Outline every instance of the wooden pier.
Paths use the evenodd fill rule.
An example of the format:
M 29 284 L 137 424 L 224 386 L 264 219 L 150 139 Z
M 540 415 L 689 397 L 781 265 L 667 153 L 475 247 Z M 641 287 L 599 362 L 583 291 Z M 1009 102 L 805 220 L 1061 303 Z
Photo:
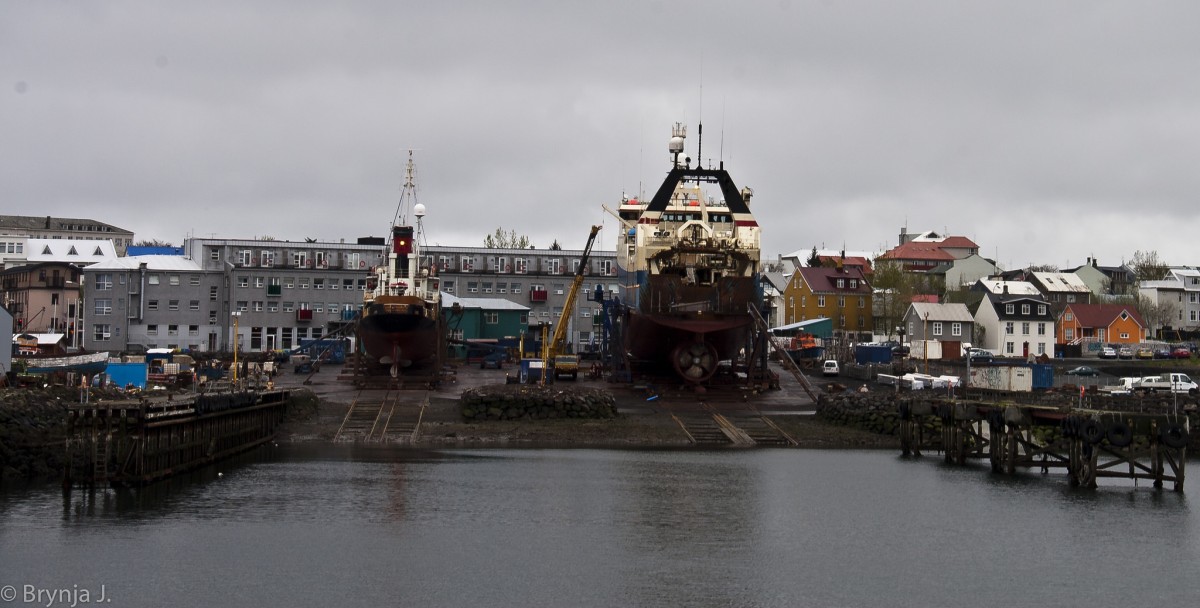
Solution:
M 988 404 L 915 402 L 900 404 L 900 436 L 903 455 L 921 455 L 923 450 L 940 450 L 947 463 L 965 464 L 973 460 L 987 459 L 993 472 L 1013 474 L 1019 470 L 1063 471 L 1072 486 L 1096 488 L 1098 478 L 1118 478 L 1151 481 L 1156 489 L 1170 482 L 1176 492 L 1184 490 L 1186 450 L 1190 437 L 1189 419 L 1184 414 L 1158 414 L 1080 410 L 1065 411 L 1051 407 Z
M 272 440 L 285 410 L 290 394 L 286 389 L 261 391 L 231 391 L 200 393 L 165 398 L 73 404 L 68 409 L 64 489 L 79 484 L 93 487 L 107 485 L 123 486 L 142 485 L 214 462 Z

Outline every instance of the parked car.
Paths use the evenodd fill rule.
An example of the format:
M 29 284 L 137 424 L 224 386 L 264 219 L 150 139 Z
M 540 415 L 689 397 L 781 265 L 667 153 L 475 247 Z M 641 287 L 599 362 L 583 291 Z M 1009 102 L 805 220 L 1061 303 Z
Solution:
M 1134 355 L 1133 349 L 1129 347 L 1121 347 L 1118 351 L 1118 359 L 1132 359 Z
M 823 365 L 822 372 L 824 376 L 839 376 L 839 363 L 835 360 L 826 360 Z
M 1147 347 L 1139 347 L 1135 353 L 1135 357 L 1139 359 L 1151 359 L 1155 356 L 1153 350 Z
M 1066 372 L 1066 375 L 1073 376 L 1097 376 L 1101 373 L 1097 369 L 1087 366 L 1080 366 L 1075 368 L 1071 369 Z
M 1186 347 L 1176 347 L 1172 352 L 1172 357 L 1179 359 L 1186 359 L 1190 358 L 1192 354 L 1190 349 Z
M 897 345 L 892 348 L 892 356 L 903 357 L 909 356 L 910 352 L 910 347 L 906 345 Z
M 972 364 L 987 363 L 989 364 L 994 362 L 994 355 L 988 351 L 980 349 L 972 349 L 968 354 L 969 362 Z
M 1102 359 L 1115 359 L 1119 356 L 1117 350 L 1111 347 L 1104 347 L 1101 351 L 1099 357 Z
M 1171 349 L 1167 348 L 1159 348 L 1154 350 L 1154 359 L 1168 359 L 1172 357 L 1172 353 Z

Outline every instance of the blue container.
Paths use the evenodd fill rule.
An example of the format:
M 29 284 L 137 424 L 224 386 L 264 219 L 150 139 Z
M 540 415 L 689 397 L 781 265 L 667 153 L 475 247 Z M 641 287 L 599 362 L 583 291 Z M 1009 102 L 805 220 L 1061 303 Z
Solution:
M 855 359 L 857 363 L 861 365 L 890 363 L 892 356 L 891 346 L 883 345 L 861 344 L 856 346 L 855 353 Z

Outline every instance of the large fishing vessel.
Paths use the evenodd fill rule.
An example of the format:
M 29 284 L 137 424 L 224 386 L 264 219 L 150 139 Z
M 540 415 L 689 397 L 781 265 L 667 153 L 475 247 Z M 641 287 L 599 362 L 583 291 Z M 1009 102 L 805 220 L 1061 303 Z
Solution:
M 686 126 L 675 124 L 669 146 L 672 169 L 649 203 L 627 198 L 618 211 L 625 225 L 617 246 L 618 276 L 625 290 L 624 348 L 634 362 L 668 364 L 684 380 L 699 383 L 711 378 L 721 361 L 736 359 L 749 344 L 753 322 L 748 306 L 760 306 L 762 298 L 759 282 L 760 254 L 760 228 L 748 208 L 752 192 L 749 188 L 738 189 L 722 163 L 715 169 L 694 165 L 684 153 Z
M 383 263 L 372 269 L 364 296 L 363 310 L 355 331 L 366 354 L 389 369 L 395 377 L 405 368 L 430 366 L 435 363 L 439 352 L 439 322 L 440 308 L 439 285 L 432 263 L 422 256 L 424 205 L 417 202 L 413 158 L 410 150 L 401 198 L 393 224 Z

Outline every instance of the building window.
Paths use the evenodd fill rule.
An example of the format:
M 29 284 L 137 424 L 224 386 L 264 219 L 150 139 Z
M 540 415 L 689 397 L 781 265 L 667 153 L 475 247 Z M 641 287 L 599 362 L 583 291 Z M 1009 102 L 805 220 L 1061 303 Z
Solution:
M 1047 309 L 1045 305 L 1039 305 L 1037 311 L 1038 309 L 1038 314 L 1039 316 L 1043 316 L 1047 313 Z
M 468 293 L 478 293 L 478 282 L 467 282 L 467 289 Z
M 1006 335 L 1013 335 L 1014 333 L 1014 322 L 1007 322 L 1006 325 L 1006 329 L 1005 331 Z
M 1011 355 L 1015 354 L 1014 342 L 1007 342 L 1005 348 L 1006 354 Z
M 112 311 L 112 300 L 108 298 L 98 298 L 94 300 L 94 315 L 109 315 Z
M 189 310 L 194 311 L 198 311 L 200 308 L 200 300 L 190 300 L 189 305 Z
M 498 312 L 485 312 L 484 315 L 485 323 L 487 324 L 494 325 L 499 323 L 499 316 Z
M 96 276 L 96 290 L 101 291 L 112 290 L 113 276 L 111 273 L 98 273 Z
M 825 306 L 825 296 L 823 295 L 819 295 L 818 297 L 817 304 L 818 308 L 824 308 Z
M 843 296 L 838 296 L 837 301 L 837 307 L 840 308 L 845 308 L 845 297 Z
M 249 276 L 237 276 L 237 286 L 244 288 L 249 286 Z
M 1011 315 L 1015 313 L 1015 305 L 1011 304 L 1006 304 L 1005 309 L 1005 313 L 1009 315 Z
M 1037 333 L 1040 337 L 1046 335 L 1046 323 L 1042 322 L 1038 324 Z
M 111 339 L 111 325 L 107 324 L 93 324 L 93 340 L 98 341 L 106 341 Z
M 844 286 L 844 279 L 840 278 L 836 280 L 836 287 L 840 289 L 845 287 Z
M 932 335 L 937 336 L 941 336 L 943 328 L 942 322 L 933 322 L 932 327 Z
M 1026 336 L 1030 335 L 1030 323 L 1028 322 L 1022 322 L 1022 335 Z
M 1073 314 L 1069 312 L 1064 313 L 1064 320 L 1070 322 L 1068 321 L 1073 321 Z
M 253 301 L 253 310 L 256 312 L 262 312 L 264 309 L 264 301 Z
M 246 312 L 248 309 L 248 301 L 236 301 L 236 310 L 242 312 Z
M 189 284 L 193 286 L 198 286 L 201 282 L 201 277 L 198 275 L 189 276 Z
M 286 277 L 284 280 L 284 288 L 290 289 L 294 288 L 294 277 Z
M 147 309 L 153 311 L 158 311 L 158 300 L 148 300 L 147 305 Z
M 455 285 L 455 281 L 451 280 L 443 280 L 442 285 L 442 290 L 448 293 L 454 294 Z
M 168 336 L 178 336 L 178 325 L 170 324 L 172 325 L 168 325 Z
M 208 318 L 208 324 L 215 325 L 217 322 L 216 314 L 217 315 L 216 311 L 209 311 Z
M 147 326 L 147 335 L 157 335 L 158 331 L 158 324 L 151 324 Z
M 1064 328 L 1064 337 L 1066 341 L 1072 341 L 1074 338 L 1074 330 L 1071 328 Z
M 210 301 L 218 301 L 218 286 L 210 286 Z
M 1026 315 L 1030 314 L 1030 306 L 1027 304 L 1023 304 L 1021 308 L 1021 313 L 1022 315 Z
M 179 310 L 179 300 L 169 300 L 168 305 L 168 310 L 175 311 Z
M 295 303 L 286 301 L 282 303 L 282 308 L 283 312 L 287 313 L 294 312 Z
M 199 335 L 199 325 L 188 325 L 188 336 L 195 336 Z
M 957 337 L 962 335 L 962 323 L 958 322 L 953 322 L 951 325 L 951 335 Z
M 254 282 L 256 288 L 260 288 L 264 287 L 265 283 L 264 277 L 258 276 L 260 277 L 255 277 Z
M 147 281 L 149 285 L 160 285 L 160 278 L 158 274 L 148 274 Z
M 522 287 L 522 283 L 510 283 L 510 287 L 513 294 L 517 294 L 521 293 Z
M 209 254 L 211 261 L 220 261 L 220 250 L 215 248 L 211 249 Z
M 322 278 L 313 278 L 313 288 L 319 290 L 324 289 L 325 285 L 325 280 Z
M 1037 354 L 1041 355 L 1045 354 L 1045 343 L 1041 342 L 1038 343 Z
M 858 299 L 858 308 L 862 309 L 865 308 L 865 297 L 860 296 Z
M 180 279 L 179 275 L 173 274 L 168 277 L 169 281 L 169 285 L 176 286 L 180 285 Z

